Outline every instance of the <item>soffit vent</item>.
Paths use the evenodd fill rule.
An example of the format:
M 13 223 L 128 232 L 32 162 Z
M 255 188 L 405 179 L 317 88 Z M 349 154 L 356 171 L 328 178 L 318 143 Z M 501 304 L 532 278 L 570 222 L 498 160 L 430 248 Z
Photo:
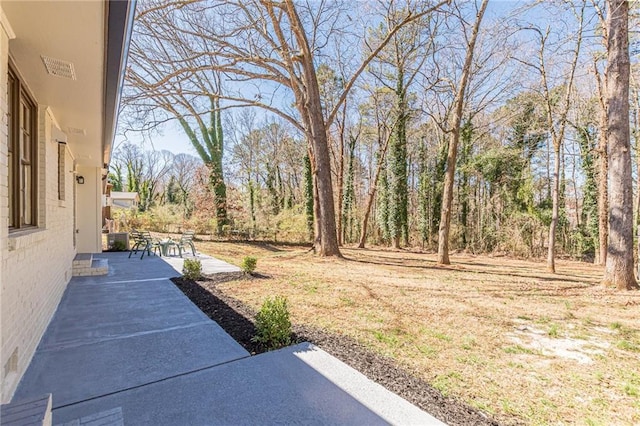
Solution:
M 68 127 L 67 129 L 69 134 L 72 134 L 86 136 L 86 129 L 72 127 Z
M 52 58 L 42 55 L 41 57 L 47 71 L 50 75 L 76 80 L 75 70 L 73 64 L 70 62 L 58 59 Z

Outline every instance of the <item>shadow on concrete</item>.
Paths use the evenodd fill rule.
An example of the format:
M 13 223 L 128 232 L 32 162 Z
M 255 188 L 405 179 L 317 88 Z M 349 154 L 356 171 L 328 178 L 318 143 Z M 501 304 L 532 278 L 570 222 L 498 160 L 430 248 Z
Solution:
M 145 425 L 166 425 L 187 424 L 192 426 L 205 425 L 303 424 L 308 425 L 380 425 L 392 423 L 411 424 L 441 424 L 435 419 L 378 385 L 369 381 L 359 373 L 322 351 L 307 343 L 247 358 L 193 373 L 165 380 L 54 411 L 55 423 L 68 422 L 110 409 L 121 408 L 126 424 Z

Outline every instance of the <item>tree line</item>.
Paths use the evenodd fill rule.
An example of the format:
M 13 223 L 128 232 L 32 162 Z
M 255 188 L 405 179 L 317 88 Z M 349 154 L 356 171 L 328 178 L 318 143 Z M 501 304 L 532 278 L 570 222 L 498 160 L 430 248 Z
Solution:
M 166 121 L 177 121 L 206 169 L 218 233 L 226 227 L 253 233 L 276 216 L 303 227 L 320 255 L 340 255 L 341 244 L 385 244 L 398 248 L 416 244 L 438 251 L 438 263 L 448 264 L 451 249 L 479 252 L 501 251 L 520 256 L 546 256 L 549 269 L 554 272 L 557 251 L 607 265 L 607 281 L 618 287 L 633 287 L 633 191 L 631 145 L 638 145 L 639 104 L 636 63 L 631 73 L 628 37 L 629 3 L 625 1 L 552 3 L 534 3 L 506 11 L 488 2 L 381 1 L 374 3 L 324 2 L 202 0 L 140 3 L 130 50 L 122 128 L 149 133 Z

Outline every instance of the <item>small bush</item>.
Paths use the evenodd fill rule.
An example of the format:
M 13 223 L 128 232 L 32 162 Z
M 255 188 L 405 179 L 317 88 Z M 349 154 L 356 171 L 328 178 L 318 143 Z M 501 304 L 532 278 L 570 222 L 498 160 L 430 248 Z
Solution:
M 185 259 L 184 261 L 183 268 L 182 272 L 184 277 L 188 279 L 195 280 L 200 279 L 202 275 L 202 268 L 201 261 L 197 259 Z
M 281 296 L 277 296 L 273 299 L 269 298 L 265 300 L 260 310 L 256 316 L 256 324 L 257 334 L 251 339 L 263 345 L 269 350 L 276 349 L 289 345 L 291 341 L 291 325 L 287 303 L 287 299 Z
M 257 263 L 257 258 L 252 256 L 247 256 L 245 257 L 244 257 L 241 263 L 240 267 L 244 273 L 248 274 L 252 274 L 255 271 Z
M 111 245 L 110 249 L 114 251 L 122 251 L 126 250 L 126 243 L 122 241 L 118 240 L 115 240 Z

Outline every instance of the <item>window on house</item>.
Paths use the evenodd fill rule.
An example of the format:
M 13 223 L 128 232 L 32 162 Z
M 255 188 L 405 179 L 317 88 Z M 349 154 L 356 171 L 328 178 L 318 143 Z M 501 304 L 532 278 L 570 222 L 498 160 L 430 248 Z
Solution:
M 37 226 L 37 164 L 37 134 L 36 130 L 37 118 L 36 104 L 29 95 L 18 75 L 10 64 L 8 76 L 8 113 L 7 117 L 8 127 L 9 204 L 9 229 L 18 229 Z

